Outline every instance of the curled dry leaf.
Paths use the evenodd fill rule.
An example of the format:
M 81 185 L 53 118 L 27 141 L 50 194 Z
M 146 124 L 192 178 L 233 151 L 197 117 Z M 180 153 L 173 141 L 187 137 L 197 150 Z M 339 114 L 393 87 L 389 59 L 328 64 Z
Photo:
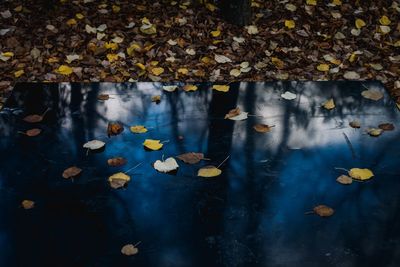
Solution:
M 381 99 L 382 97 L 383 99 L 383 93 L 379 91 L 370 89 L 364 91 L 363 92 L 362 90 L 361 95 L 365 98 L 376 101 Z
M 128 161 L 124 158 L 122 157 L 114 157 L 116 158 L 111 158 L 107 160 L 107 164 L 110 166 L 115 167 L 117 167 L 125 165 L 127 162 Z
M 380 123 L 378 127 L 383 130 L 386 131 L 393 131 L 395 128 L 393 124 L 389 123 L 382 123 L 381 125 Z
M 229 85 L 213 85 L 213 87 L 212 88 L 217 91 L 224 92 L 228 92 L 230 88 Z
M 210 165 L 208 166 L 206 166 L 198 170 L 198 172 L 197 176 L 202 177 L 208 178 L 213 177 L 219 176 L 222 172 L 221 170 L 214 166 Z
M 314 213 L 320 216 L 321 217 L 329 217 L 333 215 L 334 214 L 334 210 L 331 208 L 325 205 L 319 205 L 313 208 Z
M 274 125 L 270 126 L 265 124 L 257 124 L 252 128 L 256 129 L 254 130 L 260 133 L 266 133 L 271 131 L 272 127 L 274 127 Z
M 177 156 L 177 158 L 181 160 L 186 163 L 191 164 L 195 164 L 199 162 L 203 159 L 204 159 L 204 154 L 202 153 L 188 152 L 190 153 L 185 153 Z
M 332 98 L 326 101 L 322 104 L 322 107 L 328 110 L 331 110 L 335 108 L 335 104 L 333 99 Z
M 175 170 L 180 167 L 179 166 L 176 161 L 173 157 L 169 157 L 164 161 L 157 160 L 153 165 L 153 166 L 157 171 L 165 173 L 167 173 Z
M 26 209 L 30 209 L 34 208 L 35 202 L 31 200 L 24 200 L 21 202 L 21 206 L 25 209 L 28 210 Z
M 354 179 L 363 181 L 366 180 L 371 179 L 374 175 L 372 171 L 368 169 L 355 168 L 351 168 L 348 173 L 350 177 L 351 177 Z
M 136 247 L 132 244 L 127 244 L 122 247 L 121 252 L 123 255 L 130 256 L 134 255 L 138 253 L 138 248 Z
M 130 180 L 131 179 L 129 175 L 126 175 L 126 174 L 122 172 L 118 172 L 110 176 L 108 179 L 109 182 L 111 187 L 115 189 L 121 188 L 122 187 L 126 185 Z
M 27 130 L 25 133 L 27 136 L 32 137 L 39 135 L 42 131 L 41 129 L 37 128 L 32 128 L 34 129 Z
M 36 123 L 41 122 L 44 118 L 45 114 L 50 110 L 48 109 L 41 115 L 35 114 L 29 115 L 23 118 L 23 121 L 30 123 Z
M 110 99 L 110 96 L 107 94 L 99 94 L 97 97 L 98 100 L 104 100 L 102 101 Z
M 383 132 L 383 130 L 379 128 L 369 128 L 371 129 L 367 129 L 367 133 L 371 136 L 373 137 L 377 137 L 381 135 Z
M 83 145 L 83 148 L 86 148 L 92 150 L 97 150 L 103 148 L 105 145 L 105 143 L 99 140 L 92 140 L 90 141 L 89 141 Z
M 121 123 L 117 122 L 109 122 L 107 129 L 107 133 L 108 137 L 117 135 L 123 132 L 124 129 Z
M 352 121 L 349 123 L 349 127 L 350 126 L 353 128 L 360 128 L 361 126 L 361 125 L 360 121 L 356 120 Z
M 138 133 L 136 134 L 142 133 L 146 133 L 148 131 L 146 127 L 141 125 L 137 125 L 135 126 L 131 126 L 130 129 L 132 133 Z
M 82 171 L 83 170 L 75 166 L 73 166 L 68 168 L 63 171 L 62 177 L 66 179 L 73 178 L 79 175 Z
M 225 115 L 224 119 L 237 120 L 243 120 L 247 119 L 248 115 L 248 113 L 246 112 L 242 112 L 239 107 L 235 107 L 237 108 L 231 110 Z
M 145 147 L 151 150 L 158 150 L 162 148 L 163 146 L 163 144 L 159 142 L 161 141 L 159 140 L 146 139 L 143 144 Z
M 339 183 L 345 185 L 351 184 L 353 181 L 354 180 L 350 177 L 346 175 L 341 175 L 335 180 Z

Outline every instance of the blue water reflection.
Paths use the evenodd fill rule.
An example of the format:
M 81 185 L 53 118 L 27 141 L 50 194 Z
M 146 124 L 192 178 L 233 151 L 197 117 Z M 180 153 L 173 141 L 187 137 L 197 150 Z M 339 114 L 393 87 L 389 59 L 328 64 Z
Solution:
M 209 83 L 198 84 L 199 90 L 195 92 L 165 92 L 160 83 L 115 84 L 18 84 L 0 117 L 1 138 L 0 201 L 0 266 L 303 266 L 398 266 L 400 262 L 400 208 L 398 189 L 400 185 L 400 156 L 399 131 L 386 132 L 378 138 L 369 137 L 362 128 L 358 130 L 348 127 L 348 122 L 358 118 L 364 127 L 372 127 L 384 122 L 392 122 L 398 127 L 399 115 L 388 95 L 376 102 L 362 98 L 360 94 L 364 87 L 358 82 L 278 82 L 274 83 L 233 83 L 229 93 L 214 92 Z M 176 175 L 157 173 L 151 165 L 153 161 L 191 151 L 203 153 L 212 160 L 189 166 L 182 162 Z M 344 186 L 334 180 L 344 172 L 335 168 L 349 169 L 354 167 L 371 168 L 377 176 L 371 181 Z M 44 132 L 32 139 L 17 133 L 30 128 L 20 119 L 29 114 L 40 114 L 48 108 L 52 109 L 39 126 Z M 121 191 L 109 188 L 106 178 L 117 171 L 125 171 L 139 163 L 144 163 L 133 171 L 131 183 Z M 195 176 L 201 166 L 220 163 L 229 155 L 229 159 L 221 168 L 222 176 L 205 180 Z M 335 208 L 335 215 L 327 219 L 303 214 L 319 204 L 325 204 Z M 237 106 L 253 115 L 244 121 L 223 120 L 224 114 Z M 91 138 L 107 142 L 104 153 L 88 153 L 81 146 Z M 61 177 L 62 170 L 75 164 L 84 170 L 81 176 L 72 182 Z M 109 121 L 120 121 L 126 128 L 121 135 L 108 138 L 105 132 Z M 167 141 L 161 151 L 145 151 L 141 143 L 148 138 Z M 132 257 L 121 256 L 120 248 L 127 243 L 139 242 L 140 253 Z M 106 160 L 117 156 L 125 157 L 129 162 L 123 167 L 108 167 Z M 252 130 L 256 123 L 276 125 L 270 133 L 262 134 Z M 35 199 L 36 209 L 26 211 L 18 207 L 23 199 Z M 132 134 L 128 127 L 133 125 L 144 125 L 150 129 L 146 134 Z M 329 112 L 320 108 L 321 104 L 333 96 L 337 108 Z M 279 95 L 287 90 L 297 92 L 298 98 L 292 101 L 283 100 Z M 368 82 L 367 87 L 383 91 L 380 83 Z M 103 102 L 97 99 L 98 94 L 109 94 L 112 98 Z M 153 95 L 162 95 L 159 105 L 150 101 Z M 346 137 L 351 141 L 351 149 L 346 141 Z

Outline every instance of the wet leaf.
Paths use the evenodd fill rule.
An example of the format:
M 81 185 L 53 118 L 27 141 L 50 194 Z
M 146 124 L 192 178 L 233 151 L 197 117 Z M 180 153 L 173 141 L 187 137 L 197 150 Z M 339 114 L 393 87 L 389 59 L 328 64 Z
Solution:
M 366 26 L 366 24 L 364 20 L 358 18 L 357 20 L 356 18 L 355 25 L 357 29 L 359 29 L 364 28 L 362 27 Z
M 168 91 L 166 92 L 171 92 L 175 91 L 178 87 L 179 86 L 173 85 L 171 86 L 163 86 L 163 90 Z
M 322 105 L 325 109 L 330 110 L 334 109 L 335 108 L 335 104 L 333 99 L 332 98 L 323 103 L 323 105 Z
M 331 208 L 325 205 L 319 205 L 313 208 L 314 213 L 320 216 L 321 217 L 329 217 L 333 215 L 334 214 L 334 210 Z
M 122 187 L 126 185 L 130 180 L 131 179 L 130 176 L 122 172 L 119 172 L 112 175 L 108 178 L 109 183 L 112 188 L 117 189 Z
M 66 179 L 73 178 L 79 175 L 82 171 L 83 170 L 75 166 L 71 166 L 73 167 L 70 167 L 64 170 L 62 174 L 62 177 Z
M 134 255 L 138 253 L 138 248 L 131 244 L 127 244 L 122 247 L 121 252 L 123 255 L 130 256 Z
M 322 71 L 320 72 L 325 72 L 329 71 L 330 67 L 328 64 L 320 64 L 317 66 L 317 70 Z
M 285 93 L 281 94 L 281 97 L 284 99 L 288 100 L 292 100 L 296 99 L 297 95 L 291 92 L 287 91 Z
M 32 128 L 34 129 L 27 130 L 25 133 L 26 135 L 30 137 L 34 137 L 38 135 L 42 132 L 42 130 L 38 128 Z
M 378 128 L 379 128 L 385 131 L 393 131 L 395 128 L 393 124 L 391 123 L 382 123 L 380 124 L 379 124 Z
M 177 169 L 179 166 L 176 161 L 173 157 L 169 157 L 164 161 L 157 160 L 153 165 L 153 166 L 156 170 L 160 172 L 167 173 Z
M 217 53 L 214 57 L 215 61 L 219 63 L 228 63 L 233 61 L 229 58 L 223 55 L 217 55 Z
M 61 65 L 55 72 L 60 74 L 63 75 L 69 76 L 70 75 L 73 73 L 73 69 L 70 67 L 66 65 Z
M 247 29 L 248 34 L 253 35 L 258 34 L 259 31 L 258 30 L 257 26 L 253 25 L 248 26 L 244 27 Z
M 151 99 L 151 101 L 157 103 L 157 104 L 161 102 L 161 95 L 155 95 L 157 96 L 152 96 Z
M 270 126 L 265 124 L 257 124 L 252 128 L 256 129 L 254 130 L 260 133 L 266 133 L 271 131 L 274 126 Z
M 361 95 L 365 98 L 376 101 L 381 99 L 382 97 L 383 99 L 383 93 L 379 91 L 371 89 L 366 90 L 362 91 Z
M 190 153 L 185 153 L 177 156 L 177 158 L 188 164 L 195 164 L 199 162 L 203 159 L 204 159 L 204 154 L 202 153 L 188 152 Z
M 23 69 L 17 71 L 15 71 L 14 74 L 15 77 L 18 78 L 24 74 L 25 73 Z
M 135 126 L 131 126 L 130 129 L 132 133 L 140 134 L 141 133 L 146 133 L 148 131 L 146 127 L 141 125 L 137 125 Z
M 111 97 L 107 94 L 99 94 L 97 97 L 98 100 L 107 100 Z
M 35 204 L 35 202 L 31 200 L 24 200 L 21 202 L 21 206 L 26 210 L 34 208 Z
M 355 121 L 352 121 L 348 124 L 353 128 L 360 128 L 361 126 L 361 122 L 357 120 L 353 120 Z
M 360 79 L 360 75 L 357 72 L 353 71 L 348 71 L 342 76 L 346 79 L 351 80 L 356 80 Z
M 193 85 L 185 85 L 183 88 L 183 90 L 187 92 L 190 91 L 195 91 L 199 88 L 197 86 Z
M 115 158 L 111 158 L 107 160 L 107 163 L 109 166 L 116 167 L 122 166 L 126 164 L 127 162 L 127 160 L 125 158 L 121 157 L 113 157 Z
M 353 181 L 354 180 L 350 177 L 346 175 L 341 175 L 335 180 L 339 183 L 345 185 L 351 184 Z
M 118 122 L 109 122 L 108 125 L 107 129 L 107 133 L 108 137 L 109 137 L 113 136 L 118 135 L 123 132 L 124 129 L 122 124 Z
M 198 172 L 197 176 L 208 178 L 213 177 L 219 176 L 222 172 L 221 170 L 214 166 L 210 165 L 208 166 L 206 166 L 198 170 Z
M 351 178 L 358 180 L 366 180 L 371 179 L 374 175 L 372 171 L 368 169 L 355 168 L 351 168 L 348 173 Z
M 44 118 L 45 114 L 50 110 L 48 109 L 41 115 L 35 114 L 29 115 L 23 118 L 23 121 L 30 123 L 36 123 L 41 122 Z
M 158 150 L 162 148 L 163 146 L 163 144 L 159 142 L 161 141 L 159 140 L 146 139 L 143 144 L 145 147 L 151 150 Z
M 152 68 L 151 70 L 152 74 L 155 74 L 153 75 L 158 76 L 164 72 L 164 68 L 160 67 L 155 67 L 157 68 Z
M 378 128 L 369 128 L 368 130 L 367 128 L 367 133 L 371 136 L 376 137 L 380 136 L 383 132 L 383 130 Z
M 86 148 L 92 150 L 97 150 L 103 148 L 105 145 L 105 143 L 99 140 L 92 140 L 90 141 L 89 141 L 83 145 L 83 148 Z
M 380 24 L 386 26 L 390 25 L 391 23 L 390 19 L 385 15 L 383 16 L 379 19 Z
M 309 5 L 316 6 L 317 4 L 317 0 L 306 0 L 306 4 Z
M 213 87 L 212 88 L 217 91 L 224 92 L 228 92 L 230 87 L 228 86 L 230 85 L 213 85 Z
M 285 27 L 289 28 L 287 29 L 291 29 L 295 28 L 295 21 L 293 20 L 285 20 L 284 25 L 285 23 Z

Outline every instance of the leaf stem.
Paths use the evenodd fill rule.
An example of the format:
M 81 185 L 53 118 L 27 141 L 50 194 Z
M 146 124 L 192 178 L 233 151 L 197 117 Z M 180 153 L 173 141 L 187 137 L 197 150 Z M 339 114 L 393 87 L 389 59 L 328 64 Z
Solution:
M 219 168 L 220 167 L 229 159 L 230 155 L 229 155 L 216 167 Z
M 142 164 L 142 162 L 133 167 L 124 172 L 126 174 L 132 170 L 136 169 L 138 167 Z

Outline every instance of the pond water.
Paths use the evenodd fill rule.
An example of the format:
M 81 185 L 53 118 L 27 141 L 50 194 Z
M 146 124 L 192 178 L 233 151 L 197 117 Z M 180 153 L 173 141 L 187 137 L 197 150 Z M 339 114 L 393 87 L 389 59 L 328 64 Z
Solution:
M 0 115 L 1 138 L 0 143 L 0 266 L 60 266 L 64 267 L 143 266 L 400 266 L 400 153 L 399 112 L 381 84 L 376 82 L 272 82 L 268 83 L 232 83 L 228 93 L 213 91 L 211 83 L 197 84 L 199 88 L 196 92 L 185 92 L 179 88 L 174 92 L 163 91 L 163 83 L 18 84 Z M 151 165 L 158 159 L 173 157 L 186 152 L 203 152 L 208 160 L 192 165 L 177 160 L 180 169 L 174 174 L 159 173 Z M 376 176 L 367 181 L 343 185 L 335 181 L 337 177 L 356 167 L 371 169 Z M 124 189 L 112 189 L 107 180 L 110 175 L 128 170 L 140 163 L 138 167 L 128 173 L 132 179 Z M 223 174 L 213 178 L 197 177 L 198 168 L 208 165 L 217 166 L 229 156 L 220 168 Z M 395 131 L 386 131 L 379 137 L 370 137 L 365 130 L 386 122 L 395 124 Z M 335 214 L 327 219 L 307 213 L 320 203 L 335 209 Z M 251 114 L 246 121 L 224 120 L 225 114 L 236 107 Z M 106 142 L 105 151 L 90 153 L 82 145 L 93 138 Z M 160 151 L 146 151 L 142 144 L 145 139 L 157 139 L 166 142 Z M 117 120 L 125 126 L 121 135 L 107 137 L 107 124 Z M 62 178 L 63 171 L 72 165 L 83 169 L 82 175 L 72 180 Z M 360 95 L 367 88 L 384 92 L 384 97 L 376 102 Z M 140 252 L 133 256 L 121 255 L 121 248 L 126 244 L 137 244 Z M 29 114 L 41 114 L 48 109 L 42 122 L 31 124 L 21 120 Z M 120 167 L 109 167 L 106 160 L 117 156 L 127 158 L 127 164 Z M 274 125 L 270 133 L 258 133 L 253 128 L 256 123 Z M 133 134 L 128 128 L 133 125 L 144 125 L 150 130 L 143 134 Z M 329 97 L 335 100 L 336 108 L 329 111 L 320 107 Z M 39 128 L 43 131 L 35 138 L 20 133 L 32 128 Z M 26 211 L 21 206 L 21 200 L 34 200 L 35 207 Z M 296 93 L 297 99 L 287 101 L 280 96 L 285 91 Z M 361 121 L 361 129 L 349 128 L 349 121 Z M 161 103 L 150 102 L 153 95 L 161 95 Z M 97 100 L 99 94 L 109 94 L 110 100 Z

